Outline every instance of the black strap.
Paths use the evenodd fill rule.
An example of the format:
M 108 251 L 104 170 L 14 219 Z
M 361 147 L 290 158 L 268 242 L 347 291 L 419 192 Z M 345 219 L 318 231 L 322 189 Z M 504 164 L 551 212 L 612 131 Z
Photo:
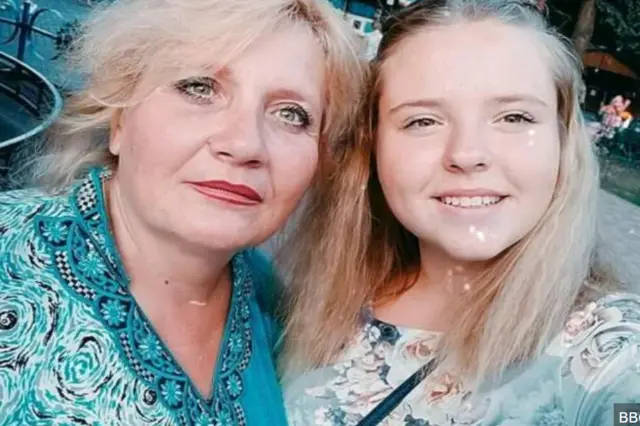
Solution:
M 418 386 L 424 379 L 428 375 L 433 372 L 437 364 L 435 358 L 427 363 L 403 382 L 400 386 L 395 389 L 355 426 L 377 426 L 390 414 L 391 414 L 410 392 Z

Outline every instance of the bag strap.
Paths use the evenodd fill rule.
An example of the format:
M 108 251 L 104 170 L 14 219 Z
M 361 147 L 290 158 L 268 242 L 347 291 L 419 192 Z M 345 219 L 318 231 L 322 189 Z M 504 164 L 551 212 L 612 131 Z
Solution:
M 436 359 L 433 358 L 414 373 L 399 386 L 395 389 L 384 399 L 369 412 L 356 426 L 377 426 L 389 415 L 393 412 L 409 393 L 419 385 L 427 376 L 433 372 L 437 365 Z

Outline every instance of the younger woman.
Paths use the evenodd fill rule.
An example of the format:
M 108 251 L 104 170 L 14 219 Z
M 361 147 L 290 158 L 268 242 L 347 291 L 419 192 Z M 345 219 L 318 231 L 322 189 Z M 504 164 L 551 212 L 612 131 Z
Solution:
M 430 0 L 415 5 L 388 21 L 373 68 L 369 101 L 365 106 L 359 139 L 344 149 L 335 178 L 311 196 L 295 244 L 288 343 L 284 356 L 288 413 L 293 425 L 355 425 L 375 409 L 384 425 L 612 425 L 615 402 L 640 402 L 640 297 L 614 292 L 612 284 L 596 271 L 594 246 L 598 184 L 597 165 L 577 101 L 582 82 L 578 59 L 560 36 L 548 27 L 538 10 L 524 2 L 497 0 Z M 397 408 L 382 410 L 392 392 L 404 384 L 416 385 L 406 397 L 396 398 Z M 426 364 L 433 370 L 418 384 L 404 381 Z

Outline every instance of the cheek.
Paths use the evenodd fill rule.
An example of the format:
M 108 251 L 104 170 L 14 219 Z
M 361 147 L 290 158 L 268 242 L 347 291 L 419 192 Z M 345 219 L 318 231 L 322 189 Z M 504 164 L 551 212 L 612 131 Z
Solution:
M 438 168 L 439 153 L 428 142 L 400 136 L 390 137 L 380 134 L 376 148 L 376 165 L 380 183 L 387 197 L 392 198 L 403 193 L 413 194 L 420 191 L 428 185 Z
M 271 169 L 273 188 L 276 200 L 297 203 L 309 186 L 317 169 L 318 161 L 318 149 L 316 141 L 302 144 L 294 149 L 284 149 L 271 153 Z
M 550 198 L 553 194 L 557 183 L 560 159 L 560 143 L 558 135 L 553 131 L 547 132 L 529 132 L 527 143 L 525 147 L 520 146 L 504 157 L 501 162 L 505 165 L 512 179 L 520 191 L 524 193 L 534 194 L 538 197 Z
M 385 197 L 389 203 L 394 203 L 395 199 L 399 197 L 399 194 L 403 192 L 403 188 L 407 185 L 407 178 L 403 174 L 402 169 L 400 169 L 396 166 L 399 162 L 396 155 L 380 147 L 376 151 L 376 169 L 379 182 Z
M 199 126 L 187 117 L 183 117 L 168 110 L 150 105 L 145 106 L 134 110 L 127 124 L 120 155 L 120 163 L 144 173 L 152 173 L 157 169 L 174 169 L 191 157 L 199 147 L 200 133 Z

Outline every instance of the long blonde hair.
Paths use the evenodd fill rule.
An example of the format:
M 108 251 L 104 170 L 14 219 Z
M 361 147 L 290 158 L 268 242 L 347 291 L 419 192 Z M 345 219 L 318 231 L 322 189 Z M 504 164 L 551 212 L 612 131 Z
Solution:
M 425 28 L 463 22 L 475 22 L 489 19 L 527 29 L 544 44 L 555 82 L 559 104 L 558 117 L 562 144 L 559 176 L 553 199 L 546 213 L 526 237 L 495 259 L 458 308 L 457 321 L 446 334 L 441 353 L 444 362 L 452 362 L 462 374 L 477 378 L 502 373 L 509 366 L 535 356 L 561 327 L 571 310 L 586 294 L 585 289 L 604 290 L 605 279 L 595 273 L 596 210 L 598 187 L 598 168 L 579 106 L 578 95 L 582 89 L 580 61 L 564 38 L 549 28 L 540 12 L 522 2 L 491 0 L 431 0 L 412 6 L 387 21 L 377 57 L 373 61 L 367 98 L 364 102 L 356 135 L 341 149 L 334 175 L 309 194 L 305 210 L 281 257 L 290 285 L 288 318 L 283 363 L 284 374 L 295 375 L 304 370 L 330 363 L 357 331 L 363 305 L 402 293 L 414 283 L 419 266 L 418 241 L 393 216 L 385 202 L 375 171 L 374 149 L 381 70 L 385 62 L 406 38 Z
M 310 28 L 325 53 L 326 101 L 320 150 L 330 150 L 352 124 L 366 69 L 359 57 L 360 43 L 337 11 L 325 0 L 120 0 L 95 11 L 85 23 L 81 37 L 69 52 L 69 68 L 84 84 L 82 88 L 71 95 L 66 104 L 66 110 L 54 127 L 44 148 L 46 154 L 38 157 L 29 180 L 49 188 L 64 188 L 92 165 L 116 165 L 116 158 L 107 151 L 111 120 L 125 108 L 136 104 L 158 86 L 171 82 L 190 69 L 222 67 L 246 49 L 255 40 L 272 32 L 277 26 L 288 22 L 299 23 Z M 326 156 L 320 155 L 321 167 Z M 215 64 L 206 63 L 215 57 Z

